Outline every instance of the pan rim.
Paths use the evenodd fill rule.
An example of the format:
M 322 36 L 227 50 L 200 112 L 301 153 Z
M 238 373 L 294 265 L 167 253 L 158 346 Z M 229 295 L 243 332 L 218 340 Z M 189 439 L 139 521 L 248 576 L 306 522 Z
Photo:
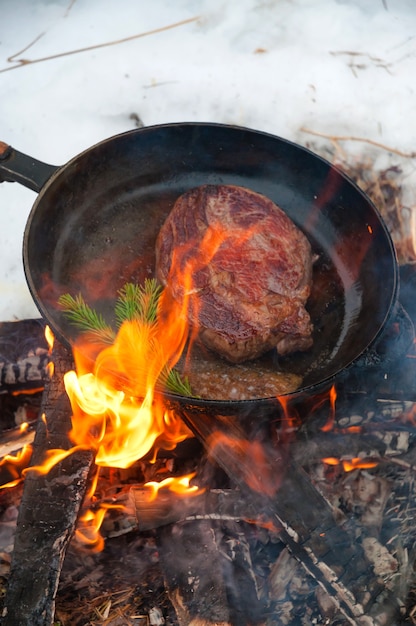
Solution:
M 100 149 L 105 145 L 114 145 L 118 140 L 122 140 L 127 137 L 139 137 L 149 133 L 172 129 L 191 128 L 196 129 L 213 128 L 265 137 L 283 144 L 288 145 L 322 163 L 325 167 L 335 171 L 337 175 L 358 193 L 374 214 L 380 225 L 390 253 L 392 270 L 390 299 L 386 305 L 384 317 L 366 343 L 354 357 L 326 377 L 308 385 L 300 387 L 293 392 L 282 394 L 282 397 L 295 397 L 305 393 L 309 393 L 319 387 L 324 387 L 330 384 L 345 370 L 358 361 L 369 348 L 375 344 L 384 330 L 389 320 L 393 317 L 395 308 L 398 301 L 399 285 L 399 276 L 397 256 L 391 235 L 378 209 L 364 191 L 346 174 L 326 159 L 309 149 L 295 142 L 268 132 L 237 125 L 201 121 L 199 122 L 170 122 L 126 131 L 106 138 L 92 145 L 70 159 L 66 164 L 59 166 L 41 189 L 31 209 L 26 225 L 23 241 L 23 261 L 27 284 L 36 304 L 42 315 L 48 322 L 60 340 L 69 345 L 73 345 L 70 339 L 62 335 L 59 329 L 55 327 L 48 309 L 44 304 L 39 294 L 30 269 L 28 238 L 32 222 L 38 207 L 47 192 L 53 185 L 58 184 L 62 174 L 80 162 L 84 156 L 92 154 L 95 150 Z M 276 399 L 276 395 L 244 400 L 229 400 L 203 399 L 204 404 L 215 406 L 219 404 L 234 406 L 244 403 L 245 406 L 258 403 L 266 403 Z M 193 400 L 194 398 L 172 394 L 166 394 L 166 398 Z

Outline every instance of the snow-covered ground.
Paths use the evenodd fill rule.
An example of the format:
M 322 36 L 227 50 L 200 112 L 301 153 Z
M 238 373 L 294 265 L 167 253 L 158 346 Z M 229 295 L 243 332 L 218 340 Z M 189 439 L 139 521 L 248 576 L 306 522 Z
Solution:
M 416 0 L 2 0 L 0 16 L 0 139 L 27 154 L 53 164 L 61 164 L 97 141 L 135 127 L 135 115 L 147 125 L 180 121 L 207 121 L 236 124 L 270 132 L 301 143 L 325 141 L 305 132 L 305 128 L 324 134 L 366 138 L 408 154 L 416 150 Z M 0 321 L 39 315 L 26 285 L 21 258 L 21 243 L 27 217 L 36 195 L 17 184 L 0 184 Z M 367 154 L 374 159 L 374 167 L 400 161 L 399 156 L 360 140 L 341 143 L 353 155 Z M 416 159 L 402 158 L 405 171 L 403 184 L 412 204 L 416 180 Z M 90 50 L 41 60 L 92 46 Z

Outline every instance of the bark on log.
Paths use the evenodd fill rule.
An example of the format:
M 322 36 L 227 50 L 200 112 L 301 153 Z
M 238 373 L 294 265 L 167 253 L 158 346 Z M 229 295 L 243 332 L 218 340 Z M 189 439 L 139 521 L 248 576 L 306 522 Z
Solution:
M 45 321 L 40 318 L 36 319 L 30 319 L 6 322 L 0 322 L 0 360 L 3 360 L 15 362 L 20 359 L 35 353 L 40 348 L 47 349 L 48 347 L 45 337 Z
M 40 319 L 31 319 L 12 322 L 0 322 L 0 394 L 18 390 L 32 390 L 38 388 L 43 388 L 44 384 L 47 379 L 47 364 L 49 360 L 48 347 L 44 334 L 45 330 L 45 322 Z
M 10 574 L 3 612 L 2 626 L 47 626 L 53 623 L 55 598 L 61 568 L 66 549 L 74 531 L 76 521 L 85 492 L 89 472 L 93 458 L 89 451 L 73 453 L 44 476 L 30 472 L 26 476 L 16 531 Z M 73 367 L 72 353 L 56 341 L 52 356 L 55 366 L 54 374 L 46 384 L 40 413 L 45 415 L 46 420 L 38 419 L 31 464 L 36 465 L 42 462 L 48 450 L 58 448 L 69 449 L 71 445 L 67 434 L 71 426 L 71 410 L 69 401 L 63 385 L 63 374 Z
M 21 359 L 15 362 L 0 362 L 0 393 L 12 392 L 25 390 L 42 389 L 47 378 L 47 366 L 49 362 L 49 355 L 44 351 L 43 353 L 29 356 Z

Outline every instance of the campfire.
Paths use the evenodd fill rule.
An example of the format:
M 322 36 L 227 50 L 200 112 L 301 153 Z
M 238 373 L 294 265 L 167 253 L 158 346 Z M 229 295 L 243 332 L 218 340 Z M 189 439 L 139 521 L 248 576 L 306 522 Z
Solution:
M 45 323 L 38 320 L 3 324 L 0 335 L 4 361 L 0 388 L 3 414 L 0 550 L 4 591 L 2 624 L 122 625 L 237 625 L 356 624 L 360 626 L 415 623 L 415 544 L 414 505 L 416 350 L 413 340 L 416 312 L 410 307 L 416 278 L 407 241 L 403 248 L 401 304 L 376 349 L 366 354 L 366 358 L 340 374 L 335 383 L 309 397 L 279 398 L 270 411 L 239 416 L 206 412 L 200 422 L 184 407 L 181 413 L 160 384 L 185 355 L 189 335 L 182 309 L 163 291 L 157 323 L 124 322 L 108 346 L 83 335 L 71 352 L 52 336 L 45 337 Z M 192 293 L 191 270 L 183 276 L 185 294 Z M 389 191 L 396 212 L 399 188 L 392 183 Z M 181 306 L 190 307 L 186 297 Z

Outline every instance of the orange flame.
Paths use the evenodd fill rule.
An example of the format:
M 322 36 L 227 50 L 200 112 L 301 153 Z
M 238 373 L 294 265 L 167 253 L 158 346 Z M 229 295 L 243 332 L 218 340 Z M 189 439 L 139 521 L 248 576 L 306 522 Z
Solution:
M 375 467 L 378 465 L 378 461 L 366 460 L 359 457 L 354 457 L 350 459 L 339 459 L 335 457 L 327 457 L 322 459 L 325 464 L 334 466 L 342 464 L 343 470 L 346 472 L 350 472 L 356 469 L 370 469 Z
M 197 250 L 190 244 L 175 250 L 171 271 L 175 273 L 175 283 L 179 288 L 179 294 L 165 287 L 160 297 L 156 322 L 148 323 L 135 319 L 123 322 L 113 344 L 107 347 L 87 340 L 79 341 L 73 348 L 76 371 L 67 372 L 64 377 L 65 388 L 70 400 L 73 413 L 71 430 L 69 436 L 74 445 L 70 450 L 50 450 L 44 464 L 28 468 L 25 472 L 47 472 L 58 462 L 79 449 L 94 450 L 97 467 L 128 468 L 138 460 L 161 447 L 171 448 L 190 435 L 190 431 L 173 411 L 168 409 L 163 394 L 158 385 L 165 371 L 174 367 L 183 353 L 188 342 L 194 338 L 190 333 L 188 319 L 198 320 L 198 298 L 194 297 L 198 288 L 192 280 L 197 271 L 210 262 L 225 240 L 230 237 L 241 246 L 250 233 L 241 231 L 231 234 L 218 225 L 208 230 L 202 244 Z M 267 452 L 260 442 L 229 439 L 224 435 L 212 444 L 230 450 L 237 464 L 246 458 L 246 481 L 253 489 L 271 495 L 276 494 L 280 480 L 271 470 Z M 78 539 L 96 550 L 101 550 L 104 543 L 99 531 L 106 512 L 109 508 L 120 508 L 120 505 L 104 504 L 94 507 L 93 494 L 98 476 L 98 472 L 88 497 L 90 504 L 81 517 L 81 525 L 77 534 Z M 158 484 L 153 482 L 146 484 L 155 498 L 160 489 L 170 489 L 183 496 L 200 493 L 198 487 L 189 485 L 193 474 L 177 479 L 170 478 Z M 48 330 L 48 340 L 53 346 L 53 335 Z M 294 426 L 292 419 L 288 419 L 289 428 Z
M 326 457 L 322 459 L 322 460 L 325 464 L 335 466 L 340 464 L 341 462 L 341 460 L 335 457 Z
M 283 426 L 285 435 L 289 437 L 295 433 L 301 422 L 299 415 L 295 409 L 291 406 L 288 398 L 284 396 L 277 396 L 277 400 L 282 407 L 283 415 Z
M 190 482 L 196 473 L 192 473 L 178 478 L 176 477 L 170 477 L 165 479 L 160 482 L 152 481 L 147 482 L 144 486 L 150 490 L 149 501 L 155 500 L 160 490 L 167 489 L 179 495 L 186 496 L 186 497 L 198 495 L 204 492 L 204 490 L 195 485 L 190 485 Z
M 24 477 L 28 472 L 32 472 L 40 474 L 47 474 L 55 465 L 74 453 L 79 450 L 85 450 L 90 448 L 86 445 L 78 445 L 67 450 L 59 449 L 51 449 L 46 451 L 44 461 L 39 465 L 34 465 L 26 468 L 21 472 Z
M 26 395 L 25 396 L 38 394 L 44 390 L 44 387 L 41 387 L 37 388 L 26 389 L 11 391 L 10 394 L 15 397 L 22 395 Z M 49 369 L 49 362 L 46 366 L 47 369 Z
M 335 386 L 333 384 L 329 392 L 330 409 L 330 413 L 327 423 L 320 429 L 324 432 L 328 432 L 332 430 L 334 424 L 335 418 L 335 409 L 337 394 Z
M 21 482 L 23 473 L 29 464 L 32 453 L 32 445 L 26 445 L 15 455 L 8 454 L 3 457 L 0 462 L 0 467 L 4 466 L 13 478 L 13 480 L 2 485 L 0 485 L 0 489 L 10 488 L 15 486 Z
M 236 477 L 241 477 L 248 486 L 254 491 L 271 497 L 275 495 L 279 488 L 281 477 L 276 471 L 276 458 L 273 462 L 269 457 L 265 446 L 259 441 L 249 441 L 238 437 L 225 434 L 217 431 L 211 435 L 209 443 L 209 450 L 215 459 L 217 456 L 225 459 L 229 468 L 236 467 Z
M 189 431 L 180 420 L 165 408 L 161 394 L 155 391 L 158 379 L 165 365 L 173 366 L 179 357 L 186 341 L 187 333 L 183 314 L 160 316 L 157 328 L 135 321 L 125 322 L 120 329 L 114 344 L 99 353 L 92 372 L 77 374 L 72 370 L 64 376 L 65 385 L 74 413 L 70 438 L 77 445 L 88 445 L 96 451 L 96 464 L 122 468 L 128 467 L 148 453 L 159 438 L 159 444 L 165 443 L 172 448 L 172 441 L 178 442 L 189 436 Z M 83 363 L 82 354 L 75 348 L 74 354 L 77 365 Z
M 145 456 L 153 449 L 155 454 L 158 447 L 171 448 L 192 434 L 178 416 L 166 407 L 158 382 L 163 372 L 174 367 L 183 352 L 189 337 L 188 310 L 192 307 L 193 315 L 197 313 L 196 306 L 191 300 L 194 290 L 192 278 L 196 265 L 196 258 L 186 257 L 189 249 L 178 251 L 172 270 L 178 275 L 178 269 L 183 265 L 180 273 L 182 294 L 179 299 L 166 288 L 161 294 L 156 323 L 147 323 L 133 319 L 122 324 L 112 345 L 103 349 L 99 346 L 80 342 L 73 348 L 77 372 L 67 372 L 64 377 L 64 384 L 73 409 L 72 427 L 69 436 L 74 445 L 73 450 L 86 447 L 95 450 L 95 461 L 98 466 L 126 468 Z M 77 538 L 94 550 L 101 550 L 104 544 L 99 531 L 106 512 L 112 505 L 103 504 L 96 511 L 92 505 L 81 518 Z M 159 489 L 168 488 L 183 496 L 200 493 L 198 487 L 189 485 L 193 474 L 179 478 L 169 478 L 159 484 L 150 482 L 147 486 L 152 490 L 152 497 L 156 498 Z M 207 263 L 225 237 L 224 233 L 212 231 L 207 236 L 198 263 Z M 48 471 L 53 463 L 65 457 L 70 451 L 52 451 L 41 469 Z M 89 495 L 91 502 L 99 473 Z M 40 467 L 33 467 L 31 471 L 41 471 Z
M 47 342 L 49 349 L 50 353 L 52 351 L 54 344 L 55 339 L 53 333 L 51 329 L 48 325 L 46 325 L 45 330 L 45 338 Z
M 165 370 L 174 367 L 183 352 L 189 337 L 188 311 L 196 312 L 193 278 L 196 269 L 208 263 L 228 234 L 220 227 L 209 229 L 197 254 L 190 244 L 175 250 L 171 271 L 175 273 L 175 282 L 180 284 L 181 297 L 174 296 L 167 287 L 160 296 L 157 323 L 147 323 L 137 320 L 130 320 L 123 323 L 118 332 L 114 344 L 98 352 L 92 365 L 87 352 L 93 350 L 83 345 L 75 346 L 74 353 L 77 372 L 68 372 L 63 379 L 74 413 L 70 438 L 77 445 L 87 445 L 96 450 L 96 461 L 98 465 L 126 468 L 150 452 L 154 445 L 172 447 L 190 435 L 189 430 L 173 412 L 167 410 L 162 395 L 157 386 L 158 381 Z
M 102 503 L 97 511 L 89 509 L 80 516 L 79 525 L 75 532 L 75 538 L 80 544 L 94 552 L 99 552 L 103 550 L 104 546 L 104 539 L 101 534 L 100 530 L 106 514 L 108 510 L 122 510 L 126 507 L 120 504 Z
M 28 430 L 29 426 L 29 422 L 25 421 L 21 423 L 19 427 L 19 432 L 23 434 L 24 433 Z
M 352 471 L 356 469 L 370 469 L 376 467 L 379 463 L 376 461 L 364 460 L 358 457 L 351 458 L 353 459 L 343 461 L 343 465 L 344 471 L 348 472 Z
M 52 331 L 48 324 L 45 328 L 45 338 L 47 342 L 49 350 L 49 354 L 52 354 L 55 339 Z M 49 362 L 46 367 L 47 371 L 48 371 L 49 377 L 52 377 L 54 373 L 54 365 L 53 361 L 49 361 Z

